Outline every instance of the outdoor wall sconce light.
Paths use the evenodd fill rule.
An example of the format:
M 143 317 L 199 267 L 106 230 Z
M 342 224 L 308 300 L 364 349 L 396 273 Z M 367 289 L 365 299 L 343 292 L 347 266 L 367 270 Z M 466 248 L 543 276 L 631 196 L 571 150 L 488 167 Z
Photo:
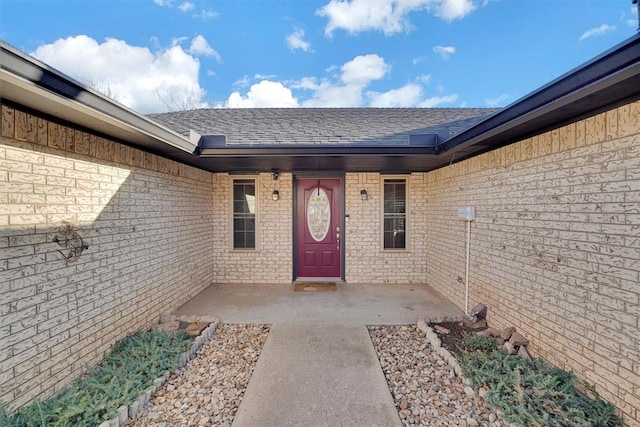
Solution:
M 367 201 L 368 199 L 368 194 L 366 190 L 364 189 L 362 189 L 360 193 L 361 199 L 363 201 Z
M 272 195 L 273 202 L 274 201 L 278 201 L 279 199 L 279 191 L 274 189 Z
M 272 180 L 276 181 L 277 179 L 278 181 L 279 171 L 277 169 L 273 169 L 271 172 Z

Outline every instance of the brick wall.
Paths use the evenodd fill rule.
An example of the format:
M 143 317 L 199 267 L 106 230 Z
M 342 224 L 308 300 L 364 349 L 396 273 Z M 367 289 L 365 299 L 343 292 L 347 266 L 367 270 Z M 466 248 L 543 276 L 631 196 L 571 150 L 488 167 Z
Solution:
M 378 284 L 385 283 L 424 283 L 426 275 L 426 259 L 425 255 L 426 243 L 426 175 L 421 173 L 406 175 L 409 192 L 408 203 L 408 251 L 382 250 L 382 182 L 384 177 L 377 173 L 347 173 L 345 180 L 346 213 L 350 217 L 345 226 L 346 264 L 346 282 L 351 283 Z M 360 192 L 363 188 L 367 191 L 368 201 L 361 200 Z
M 249 177 L 256 179 L 257 215 L 257 248 L 253 250 L 232 250 L 232 179 L 245 177 L 220 173 L 213 176 L 213 195 L 215 202 L 215 209 L 212 225 L 215 245 L 212 256 L 214 265 L 214 279 L 216 283 L 266 283 L 275 284 L 290 283 L 292 279 L 293 250 L 292 240 L 292 173 L 281 173 L 277 181 L 272 180 L 271 174 L 267 173 Z M 280 197 L 278 201 L 272 200 L 272 191 L 278 189 Z
M 426 274 L 425 241 L 426 229 L 426 179 L 424 174 L 407 175 L 410 192 L 409 201 L 409 235 L 411 247 L 406 251 L 383 251 L 381 239 L 381 206 L 382 177 L 377 173 L 347 173 L 345 177 L 345 213 L 350 215 L 345 227 L 346 263 L 345 279 L 347 283 L 379 284 L 384 283 L 424 283 Z M 214 278 L 217 283 L 290 283 L 293 277 L 293 239 L 292 235 L 293 219 L 293 177 L 291 173 L 281 173 L 277 181 L 272 181 L 270 173 L 250 177 L 257 179 L 258 196 L 258 248 L 254 250 L 232 250 L 231 243 L 231 176 L 227 174 L 214 174 L 214 184 L 215 213 L 212 227 L 216 244 L 214 250 Z M 281 196 L 278 201 L 272 201 L 272 191 L 277 188 Z M 368 201 L 362 201 L 359 192 L 365 188 L 369 196 Z
M 213 213 L 212 174 L 170 161 L 3 105 L 0 144 L 0 401 L 19 407 L 37 396 L 44 397 L 57 392 L 81 373 L 83 366 L 98 361 L 117 339 L 137 329 L 145 329 L 157 322 L 161 313 L 171 311 L 211 283 L 213 279 L 211 252 L 213 245 L 212 221 Z M 65 262 L 54 239 L 61 236 L 62 223 L 68 223 L 89 246 L 76 262 Z
M 530 338 L 535 353 L 566 369 L 571 369 L 597 386 L 597 391 L 620 409 L 629 424 L 640 425 L 640 276 L 640 103 L 636 102 L 428 174 L 427 233 L 428 283 L 462 308 L 464 304 L 464 285 L 455 280 L 465 274 L 465 222 L 457 219 L 457 207 L 472 205 L 477 207 L 477 219 L 471 226 L 470 307 L 481 301 L 489 306 L 489 322 L 499 327 L 514 325 Z

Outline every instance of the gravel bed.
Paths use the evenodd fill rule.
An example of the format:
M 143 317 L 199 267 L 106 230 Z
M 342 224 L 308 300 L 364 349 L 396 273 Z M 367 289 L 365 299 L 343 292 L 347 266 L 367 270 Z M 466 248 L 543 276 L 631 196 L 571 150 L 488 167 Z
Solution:
M 471 387 L 466 386 L 462 379 L 457 377 L 449 365 L 436 353 L 420 331 L 414 326 L 372 326 L 368 328 L 382 368 L 403 424 L 407 426 L 419 425 L 426 426 L 483 426 L 500 427 L 505 426 L 486 406 L 483 401 Z
M 234 418 L 269 332 L 269 327 L 265 325 L 236 325 L 227 324 L 219 326 L 212 338 L 201 347 L 196 357 L 184 367 L 174 372 L 164 385 L 154 396 L 145 410 L 127 425 L 143 427 L 141 426 L 230 426 Z

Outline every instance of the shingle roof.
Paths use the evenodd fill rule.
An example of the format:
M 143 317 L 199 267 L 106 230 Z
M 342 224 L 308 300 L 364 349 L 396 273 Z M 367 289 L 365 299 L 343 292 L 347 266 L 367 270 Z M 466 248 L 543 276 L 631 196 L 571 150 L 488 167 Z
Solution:
M 258 108 L 254 109 L 202 109 L 150 115 L 151 119 L 160 122 L 175 131 L 186 136 L 191 129 L 202 135 L 225 135 L 227 145 L 288 145 L 292 144 L 311 145 L 320 144 L 409 145 L 409 135 L 440 134 L 444 132 L 451 136 L 475 124 L 497 110 L 476 108 L 376 108 L 325 108 L 273 109 Z

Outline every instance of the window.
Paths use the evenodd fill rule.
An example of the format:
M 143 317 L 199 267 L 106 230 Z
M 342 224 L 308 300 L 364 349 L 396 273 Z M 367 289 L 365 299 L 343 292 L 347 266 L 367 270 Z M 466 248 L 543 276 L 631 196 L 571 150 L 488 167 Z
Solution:
M 383 185 L 383 249 L 406 249 L 406 214 L 407 184 L 405 179 L 385 179 Z
M 233 181 L 233 249 L 255 249 L 256 245 L 256 231 L 255 227 L 256 221 L 256 187 L 254 179 L 238 179 Z

